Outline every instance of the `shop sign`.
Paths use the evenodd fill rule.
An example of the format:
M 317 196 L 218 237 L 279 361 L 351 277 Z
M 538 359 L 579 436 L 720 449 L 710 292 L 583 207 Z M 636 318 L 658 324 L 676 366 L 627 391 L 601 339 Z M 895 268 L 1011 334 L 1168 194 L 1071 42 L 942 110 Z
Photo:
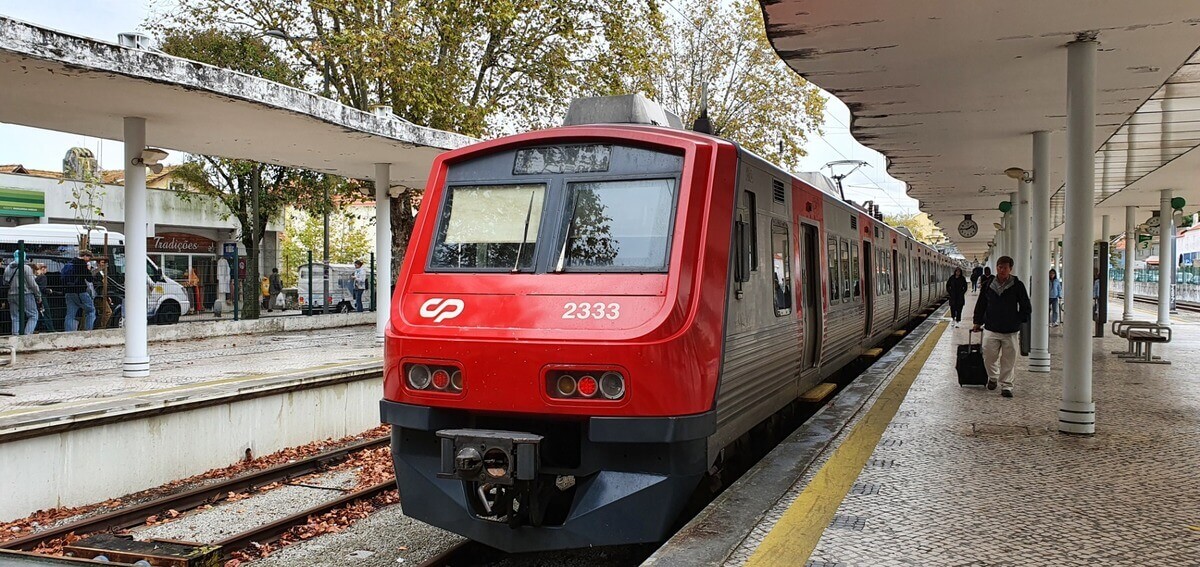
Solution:
M 215 250 L 215 241 L 201 236 L 184 233 L 169 232 L 156 234 L 156 236 L 147 238 L 147 252 L 186 254 L 212 254 Z
M 44 194 L 42 192 L 5 188 L 0 188 L 0 216 L 15 217 L 41 217 L 45 216 Z

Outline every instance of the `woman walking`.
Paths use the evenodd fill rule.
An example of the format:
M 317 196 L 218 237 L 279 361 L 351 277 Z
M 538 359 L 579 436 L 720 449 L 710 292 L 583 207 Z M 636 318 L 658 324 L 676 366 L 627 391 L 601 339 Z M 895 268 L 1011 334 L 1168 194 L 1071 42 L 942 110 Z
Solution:
M 958 325 L 961 321 L 962 312 L 965 302 L 965 295 L 968 289 L 967 281 L 961 268 L 956 267 L 952 275 L 947 282 L 947 291 L 949 295 L 951 314 L 954 321 L 954 327 L 958 327 Z
M 1049 310 L 1050 308 L 1049 322 L 1051 327 L 1057 327 L 1060 323 L 1060 302 L 1062 295 L 1062 282 L 1058 279 L 1056 270 L 1050 268 L 1049 273 Z

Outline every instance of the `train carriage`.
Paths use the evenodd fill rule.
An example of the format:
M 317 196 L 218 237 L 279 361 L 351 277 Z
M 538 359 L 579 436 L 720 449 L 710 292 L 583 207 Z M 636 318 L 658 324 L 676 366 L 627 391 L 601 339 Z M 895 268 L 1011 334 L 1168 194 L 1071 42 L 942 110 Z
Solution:
M 682 129 L 675 118 L 634 96 L 576 101 L 564 127 L 493 140 L 444 154 L 436 159 L 397 285 L 385 344 L 383 421 L 393 425 L 393 456 L 406 514 L 504 550 L 520 551 L 657 541 L 667 535 L 689 496 L 732 443 L 940 298 L 941 290 L 928 278 L 945 258 L 882 223 L 868 211 L 788 173 L 723 139 Z

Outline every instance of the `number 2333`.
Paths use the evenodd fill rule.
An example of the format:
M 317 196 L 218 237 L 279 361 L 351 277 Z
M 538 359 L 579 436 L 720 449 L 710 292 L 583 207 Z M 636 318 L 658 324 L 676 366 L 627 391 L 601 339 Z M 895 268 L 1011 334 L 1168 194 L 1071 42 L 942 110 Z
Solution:
M 615 320 L 620 317 L 620 304 L 614 303 L 581 303 L 569 302 L 564 305 L 563 319 L 604 319 Z

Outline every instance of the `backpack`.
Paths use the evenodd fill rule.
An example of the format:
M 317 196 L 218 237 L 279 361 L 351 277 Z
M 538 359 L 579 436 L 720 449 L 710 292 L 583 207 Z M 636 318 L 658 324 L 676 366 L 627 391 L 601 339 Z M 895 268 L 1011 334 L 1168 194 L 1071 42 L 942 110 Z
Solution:
M 60 277 L 63 286 L 70 290 L 85 287 L 83 275 L 78 273 L 78 266 L 76 262 L 72 261 L 64 265 L 60 271 Z

